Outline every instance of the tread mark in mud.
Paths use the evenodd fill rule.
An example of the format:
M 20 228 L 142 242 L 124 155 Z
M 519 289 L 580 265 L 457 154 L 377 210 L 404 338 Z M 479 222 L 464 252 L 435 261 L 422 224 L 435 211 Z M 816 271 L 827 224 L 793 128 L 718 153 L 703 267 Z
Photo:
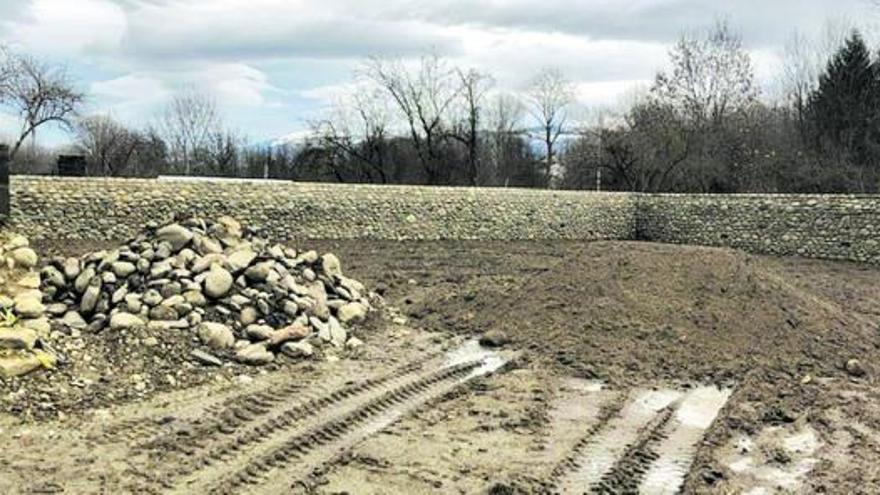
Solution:
M 287 439 L 282 444 L 248 463 L 245 467 L 216 484 L 211 492 L 218 494 L 235 493 L 247 485 L 253 485 L 263 482 L 271 471 L 281 468 L 287 463 L 301 459 L 319 447 L 340 439 L 373 418 L 427 391 L 441 383 L 457 378 L 463 378 L 483 364 L 481 360 L 449 366 L 418 380 L 398 387 L 376 398 L 341 417 L 316 425 L 313 429 Z
M 637 440 L 629 446 L 611 470 L 605 474 L 599 482 L 589 488 L 592 493 L 601 494 L 638 493 L 638 487 L 649 467 L 659 456 L 653 448 L 659 441 L 666 438 L 669 432 L 667 428 L 679 404 L 674 403 L 661 411 L 644 429 Z

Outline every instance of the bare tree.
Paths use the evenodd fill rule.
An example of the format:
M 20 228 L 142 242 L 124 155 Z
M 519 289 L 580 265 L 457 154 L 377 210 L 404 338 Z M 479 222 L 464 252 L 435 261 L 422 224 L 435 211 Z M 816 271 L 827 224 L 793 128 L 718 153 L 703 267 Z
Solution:
M 457 124 L 452 136 L 466 147 L 467 153 L 467 168 L 466 173 L 472 186 L 477 186 L 479 179 L 479 138 L 484 110 L 483 106 L 486 95 L 494 84 L 494 80 L 488 75 L 473 69 L 466 71 L 459 69 L 456 72 L 460 85 L 460 100 L 463 115 Z
M 398 110 L 408 129 L 412 142 L 425 173 L 429 184 L 440 184 L 449 172 L 442 158 L 442 146 L 447 135 L 450 108 L 458 97 L 461 91 L 454 71 L 448 68 L 444 60 L 435 55 L 423 56 L 415 70 L 407 69 L 401 62 L 389 61 L 377 58 L 370 59 L 365 68 L 365 76 L 385 91 Z
M 171 162 L 174 167 L 186 175 L 192 174 L 197 163 L 196 159 L 200 153 L 209 148 L 213 139 L 222 127 L 215 100 L 205 93 L 190 88 L 175 95 L 166 107 L 160 121 L 160 130 L 169 148 Z
M 359 181 L 385 183 L 389 181 L 387 168 L 390 118 L 385 96 L 380 88 L 365 88 L 360 86 L 351 94 L 345 95 L 336 102 L 326 117 L 311 123 L 312 131 L 318 145 L 332 152 L 334 157 L 332 165 L 337 168 L 337 177 L 343 180 L 350 175 Z
M 14 158 L 23 144 L 30 137 L 34 142 L 36 130 L 45 124 L 56 123 L 70 128 L 72 118 L 84 99 L 84 95 L 73 86 L 62 68 L 52 67 L 26 55 L 16 54 L 4 49 L 0 55 L 0 105 L 4 106 L 21 119 L 21 127 L 9 155 Z
M 525 132 L 523 125 L 524 116 L 526 111 L 522 101 L 514 95 L 509 93 L 499 93 L 493 97 L 488 106 L 487 125 L 489 132 L 489 142 L 488 151 L 492 174 L 497 181 L 499 185 L 509 185 L 511 178 L 511 166 L 516 157 L 517 149 Z
M 568 109 L 575 99 L 573 86 L 558 69 L 546 68 L 534 79 L 528 90 L 527 95 L 530 113 L 540 126 L 541 132 L 541 138 L 545 148 L 544 169 L 545 180 L 549 186 L 553 166 L 556 156 L 555 146 L 560 135 L 565 132 L 568 121 Z
M 704 37 L 682 36 L 670 53 L 672 68 L 670 73 L 658 73 L 652 92 L 658 97 L 672 104 L 696 124 L 710 123 L 719 124 L 732 112 L 742 109 L 755 102 L 757 94 L 750 56 L 743 46 L 741 35 L 732 31 L 726 22 L 719 21 Z
M 129 129 L 108 115 L 95 115 L 79 120 L 75 125 L 75 130 L 77 143 L 85 152 L 93 174 L 115 176 L 126 172 L 142 141 L 141 137 L 138 132 Z

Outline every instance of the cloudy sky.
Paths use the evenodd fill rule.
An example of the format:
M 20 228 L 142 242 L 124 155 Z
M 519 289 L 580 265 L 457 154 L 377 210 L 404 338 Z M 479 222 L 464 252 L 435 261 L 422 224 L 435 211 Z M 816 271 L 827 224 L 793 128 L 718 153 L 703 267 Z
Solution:
M 631 87 L 648 83 L 656 71 L 664 66 L 669 46 L 682 32 L 708 26 L 723 17 L 742 32 L 763 85 L 770 88 L 786 43 L 795 31 L 818 37 L 826 23 L 867 22 L 880 16 L 880 8 L 865 0 L 544 0 L 0 0 L 0 41 L 64 66 L 89 95 L 88 111 L 106 113 L 137 126 L 154 119 L 168 97 L 181 88 L 194 86 L 215 95 L 229 124 L 257 141 L 305 130 L 307 121 L 320 113 L 336 90 L 346 85 L 364 58 L 371 55 L 411 58 L 431 49 L 461 65 L 491 72 L 502 89 L 520 90 L 540 67 L 559 66 L 578 86 L 578 97 L 585 106 L 614 105 Z M 0 116 L 0 132 L 13 124 L 8 116 Z M 50 132 L 48 139 L 61 139 Z

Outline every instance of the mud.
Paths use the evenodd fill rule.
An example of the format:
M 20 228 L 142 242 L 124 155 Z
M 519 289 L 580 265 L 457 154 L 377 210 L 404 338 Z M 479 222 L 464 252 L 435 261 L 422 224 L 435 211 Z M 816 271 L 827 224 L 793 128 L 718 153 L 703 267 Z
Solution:
M 848 263 L 757 257 L 730 250 L 618 242 L 596 243 L 390 243 L 349 241 L 317 243 L 318 250 L 333 251 L 346 261 L 345 271 L 376 289 L 407 318 L 405 322 L 373 321 L 363 334 L 369 353 L 337 363 L 284 366 L 246 374 L 225 370 L 179 386 L 180 390 L 159 387 L 137 395 L 118 394 L 123 385 L 112 380 L 102 384 L 110 395 L 94 403 L 79 399 L 65 419 L 21 424 L 14 418 L 0 420 L 10 448 L 0 453 L 0 489 L 5 493 L 61 490 L 76 493 L 166 492 L 275 493 L 287 490 L 316 493 L 577 493 L 589 492 L 700 493 L 844 493 L 880 491 L 880 392 L 876 392 L 876 363 L 880 362 L 880 269 Z M 511 341 L 501 351 L 520 353 L 500 367 L 475 347 L 447 354 L 487 329 L 500 332 Z M 867 375 L 851 376 L 845 368 L 850 359 L 859 359 Z M 40 377 L 50 387 L 52 376 Z

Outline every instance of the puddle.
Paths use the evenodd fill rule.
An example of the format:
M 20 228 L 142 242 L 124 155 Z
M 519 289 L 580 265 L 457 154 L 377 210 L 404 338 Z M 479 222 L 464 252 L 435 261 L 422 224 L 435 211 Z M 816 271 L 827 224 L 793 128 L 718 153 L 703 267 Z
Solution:
M 727 465 L 734 475 L 730 481 L 733 486 L 749 487 L 748 494 L 755 495 L 777 492 L 781 490 L 792 491 L 799 489 L 806 475 L 811 471 L 818 461 L 814 455 L 822 445 L 815 431 L 807 425 L 786 427 L 771 427 L 763 430 L 754 438 L 742 436 L 735 439 L 726 460 Z
M 473 370 L 468 376 L 468 379 L 496 371 L 504 365 L 508 360 L 498 352 L 482 347 L 477 340 L 469 340 L 456 349 L 447 353 L 446 359 L 444 363 L 445 367 L 458 365 L 464 363 L 478 361 L 482 361 L 481 365 Z
M 659 391 L 643 391 L 635 392 L 634 397 L 624 408 L 617 417 L 613 418 L 609 423 L 583 451 L 577 460 L 579 467 L 566 478 L 561 486 L 563 493 L 582 493 L 601 480 L 602 476 L 609 471 L 625 452 L 628 446 L 636 440 L 641 430 L 663 409 L 681 397 L 682 393 L 672 390 L 663 390 Z
M 707 429 L 712 423 L 731 394 L 730 390 L 724 390 L 713 387 L 702 387 L 689 392 L 681 399 L 680 404 L 669 426 L 670 433 L 654 450 L 660 456 L 650 467 L 643 479 L 639 492 L 653 495 L 678 493 L 688 472 L 697 448 Z

